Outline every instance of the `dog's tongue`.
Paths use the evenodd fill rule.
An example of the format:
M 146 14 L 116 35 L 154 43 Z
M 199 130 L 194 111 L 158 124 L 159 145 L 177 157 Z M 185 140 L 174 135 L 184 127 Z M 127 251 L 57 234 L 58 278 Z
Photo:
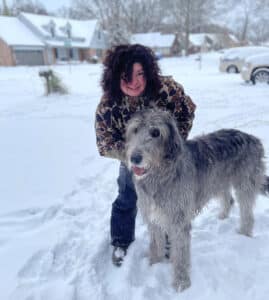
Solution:
M 143 175 L 145 173 L 145 169 L 144 168 L 140 168 L 136 166 L 133 166 L 132 169 L 135 174 L 139 176 Z

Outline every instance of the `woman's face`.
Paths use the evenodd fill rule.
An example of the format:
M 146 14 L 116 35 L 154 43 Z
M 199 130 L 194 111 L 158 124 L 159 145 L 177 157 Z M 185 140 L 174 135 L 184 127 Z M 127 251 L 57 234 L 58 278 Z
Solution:
M 140 96 L 144 91 L 146 87 L 146 80 L 144 75 L 144 71 L 142 65 L 139 63 L 134 63 L 133 66 L 131 81 L 127 82 L 124 78 L 124 74 L 122 74 L 120 81 L 120 88 L 122 92 L 126 95 L 133 97 Z

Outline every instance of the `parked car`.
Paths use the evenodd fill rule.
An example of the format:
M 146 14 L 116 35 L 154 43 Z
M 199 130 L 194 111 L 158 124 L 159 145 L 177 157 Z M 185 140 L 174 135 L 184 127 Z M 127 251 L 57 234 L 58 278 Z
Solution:
M 249 56 L 258 54 L 263 53 L 269 53 L 269 47 L 253 46 L 247 46 L 245 47 L 239 47 L 231 48 L 225 51 L 223 55 L 220 58 L 219 70 L 222 72 L 235 73 L 240 73 L 244 62 L 245 61 L 243 60 Z
M 254 84 L 264 82 L 269 84 L 269 53 L 267 54 L 262 54 L 251 56 L 247 58 L 246 59 L 244 64 L 242 68 L 241 75 L 243 79 L 247 82 L 251 82 L 250 81 Z

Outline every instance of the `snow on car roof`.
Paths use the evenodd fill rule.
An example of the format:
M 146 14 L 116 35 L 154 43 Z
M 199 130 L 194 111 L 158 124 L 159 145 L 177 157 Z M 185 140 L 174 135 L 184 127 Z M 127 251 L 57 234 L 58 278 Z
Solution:
M 257 64 L 264 64 L 269 65 L 269 50 L 268 48 L 268 53 L 264 53 L 256 55 L 254 55 L 247 57 L 246 62 L 249 62 Z
M 269 52 L 269 47 L 255 46 L 248 46 L 244 47 L 239 47 L 231 48 L 226 51 L 222 57 L 227 59 L 227 58 L 231 59 L 236 58 L 245 58 L 251 55 L 253 55 L 263 52 Z

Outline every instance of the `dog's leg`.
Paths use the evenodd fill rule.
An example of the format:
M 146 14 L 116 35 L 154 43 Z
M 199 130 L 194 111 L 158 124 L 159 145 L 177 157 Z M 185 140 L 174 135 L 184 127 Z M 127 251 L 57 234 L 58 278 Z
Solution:
M 165 256 L 168 260 L 170 257 L 170 253 L 171 245 L 168 234 L 166 232 L 165 237 Z
M 165 234 L 159 226 L 155 224 L 149 224 L 150 240 L 150 263 L 151 265 L 159 262 L 163 260 L 165 256 Z
M 171 235 L 171 258 L 174 274 L 173 284 L 174 288 L 178 291 L 183 291 L 191 285 L 190 276 L 190 250 L 191 238 L 190 234 L 191 228 L 191 223 L 182 228 L 175 228 L 173 227 L 170 233 L 169 238 Z
M 252 234 L 254 223 L 253 208 L 255 203 L 255 199 L 256 195 L 255 192 L 249 189 L 250 190 L 237 190 L 236 193 L 239 204 L 240 210 L 240 227 L 238 231 L 238 233 L 248 236 L 252 237 Z
M 218 217 L 220 218 L 218 219 L 224 219 L 228 218 L 229 214 L 234 203 L 234 200 L 230 192 L 229 191 L 225 191 L 221 196 L 220 202 L 221 204 L 221 210 Z

